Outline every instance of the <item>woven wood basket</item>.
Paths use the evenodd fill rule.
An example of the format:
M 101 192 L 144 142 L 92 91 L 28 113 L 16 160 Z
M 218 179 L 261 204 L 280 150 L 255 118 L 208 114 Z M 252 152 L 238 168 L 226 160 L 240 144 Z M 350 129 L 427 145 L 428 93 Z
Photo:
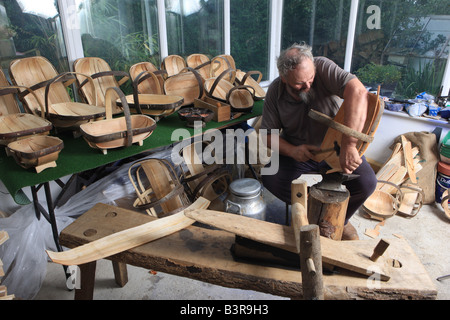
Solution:
M 105 103 L 106 101 L 106 119 L 98 121 L 87 123 L 80 126 L 81 131 L 84 138 L 92 148 L 100 149 L 105 155 L 108 149 L 123 147 L 128 147 L 135 143 L 142 145 L 144 139 L 148 138 L 156 127 L 156 121 L 150 117 L 145 115 L 131 115 L 125 97 L 120 89 L 116 87 L 111 87 L 106 92 Z M 124 110 L 124 117 L 112 118 L 112 106 L 115 102 L 118 95 Z
M 56 137 L 51 136 L 37 135 L 9 143 L 7 147 L 8 151 L 8 154 L 12 155 L 18 164 L 25 169 L 35 168 L 36 172 L 38 173 L 49 167 L 56 167 L 56 161 L 61 150 L 63 149 L 64 145 L 62 140 Z

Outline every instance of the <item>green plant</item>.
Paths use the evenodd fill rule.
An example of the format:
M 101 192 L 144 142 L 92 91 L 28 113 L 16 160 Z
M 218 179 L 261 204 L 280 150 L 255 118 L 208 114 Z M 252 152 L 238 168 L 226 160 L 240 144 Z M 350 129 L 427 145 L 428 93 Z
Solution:
M 395 96 L 399 97 L 408 98 L 412 98 L 416 97 L 418 93 L 425 92 L 435 96 L 439 94 L 439 90 L 444 71 L 444 67 L 439 67 L 438 63 L 434 62 L 428 62 L 423 68 L 421 62 L 417 70 L 412 67 L 408 67 L 404 73 L 401 81 L 397 86 L 395 92 Z
M 396 66 L 390 65 L 379 65 L 374 63 L 370 63 L 359 69 L 355 73 L 361 81 L 366 84 L 394 84 L 398 82 L 401 78 L 401 72 Z

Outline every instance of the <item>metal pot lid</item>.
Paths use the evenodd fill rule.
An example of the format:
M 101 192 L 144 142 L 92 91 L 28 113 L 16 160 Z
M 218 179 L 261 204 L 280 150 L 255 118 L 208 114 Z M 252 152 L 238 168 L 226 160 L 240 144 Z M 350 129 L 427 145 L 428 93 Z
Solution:
M 234 180 L 229 186 L 230 192 L 237 196 L 251 196 L 256 194 L 260 192 L 261 188 L 261 185 L 259 181 L 255 179 L 249 178 L 241 178 L 243 179 Z

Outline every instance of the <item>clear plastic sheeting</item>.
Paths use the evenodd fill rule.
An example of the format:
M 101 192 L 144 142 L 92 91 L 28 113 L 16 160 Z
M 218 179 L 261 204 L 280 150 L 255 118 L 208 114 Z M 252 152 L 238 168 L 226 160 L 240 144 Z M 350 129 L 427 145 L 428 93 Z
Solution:
M 0 230 L 8 231 L 9 239 L 0 248 L 0 258 L 6 275 L 2 278 L 2 285 L 5 285 L 10 293 L 21 299 L 33 299 L 39 291 L 46 275 L 48 257 L 45 250 L 57 251 L 52 232 L 50 223 L 42 217 L 39 221 L 36 217 L 33 204 L 31 204 L 20 208 L 8 218 L 0 218 Z M 98 203 L 102 203 L 114 205 L 116 200 L 126 197 L 135 197 L 135 191 L 128 177 L 128 170 L 131 164 L 127 162 L 107 176 L 93 183 L 83 190 L 75 194 L 63 205 L 54 209 L 58 229 L 58 233 L 78 217 Z M 149 158 L 170 159 L 170 149 L 166 149 L 147 156 L 142 159 Z M 42 207 L 47 208 L 45 201 L 41 201 Z

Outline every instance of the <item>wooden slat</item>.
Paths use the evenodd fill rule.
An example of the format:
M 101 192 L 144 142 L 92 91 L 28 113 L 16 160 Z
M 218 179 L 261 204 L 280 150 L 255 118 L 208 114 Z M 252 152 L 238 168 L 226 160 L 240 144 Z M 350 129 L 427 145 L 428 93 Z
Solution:
M 68 251 L 58 252 L 46 251 L 52 261 L 64 265 L 79 265 L 95 261 L 138 246 L 183 229 L 195 222 L 195 221 L 186 217 L 181 210 L 179 213 L 147 223 L 136 227 L 112 234 L 101 239 Z M 199 198 L 188 208 L 207 208 L 210 202 L 203 198 Z

